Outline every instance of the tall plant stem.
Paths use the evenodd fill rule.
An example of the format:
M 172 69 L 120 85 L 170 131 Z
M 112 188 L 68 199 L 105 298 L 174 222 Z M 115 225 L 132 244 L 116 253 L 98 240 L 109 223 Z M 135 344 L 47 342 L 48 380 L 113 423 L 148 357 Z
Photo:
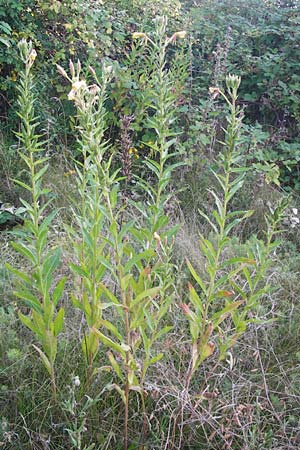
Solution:
M 127 293 L 122 287 L 123 282 L 124 272 L 122 264 L 122 260 L 118 236 L 117 225 L 112 206 L 108 189 L 106 189 L 105 196 L 108 208 L 110 221 L 111 224 L 115 224 L 113 235 L 114 245 L 115 245 L 116 265 L 116 274 L 118 279 L 118 283 L 121 289 L 121 296 L 124 314 L 125 322 L 125 342 L 128 347 L 130 347 L 130 314 L 129 310 L 130 302 L 130 293 Z M 125 395 L 125 402 L 124 425 L 124 450 L 128 450 L 128 432 L 129 410 L 129 395 L 130 391 L 129 372 L 129 353 L 130 352 L 126 351 L 125 368 L 125 387 L 124 391 Z
M 57 404 L 57 390 L 55 374 L 54 366 L 52 364 L 51 369 L 51 383 L 53 398 L 54 404 Z

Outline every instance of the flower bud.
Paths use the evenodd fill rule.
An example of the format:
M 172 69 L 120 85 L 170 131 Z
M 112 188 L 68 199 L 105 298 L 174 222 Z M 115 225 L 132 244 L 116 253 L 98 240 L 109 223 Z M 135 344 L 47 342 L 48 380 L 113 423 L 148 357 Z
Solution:
M 19 41 L 18 46 L 20 53 L 21 58 L 23 62 L 27 62 L 26 61 L 28 57 L 28 54 L 30 51 L 32 47 L 31 41 L 27 42 L 24 38 Z
M 183 39 L 186 37 L 187 32 L 184 30 L 182 30 L 175 33 L 176 38 Z
M 239 88 L 241 81 L 241 77 L 236 75 L 231 75 L 230 73 L 227 77 L 226 75 L 226 85 L 228 89 L 232 89 L 236 90 Z
M 36 49 L 32 49 L 30 52 L 28 59 L 28 64 L 30 68 L 33 64 L 36 58 L 37 54 L 38 53 L 34 50 Z
M 89 70 L 92 76 L 96 77 L 96 73 L 93 67 L 91 66 L 89 66 Z
M 69 61 L 69 67 L 72 78 L 73 77 L 75 76 L 75 70 L 73 62 L 70 60 Z
M 66 72 L 60 65 L 56 64 L 56 67 L 58 71 L 63 77 L 68 78 L 68 76 Z
M 156 232 L 154 232 L 153 236 L 156 241 L 159 242 L 161 241 L 161 239 L 158 233 Z
M 179 305 L 181 306 L 180 307 L 181 309 L 185 315 L 189 315 L 191 311 L 188 305 L 184 303 L 183 303 Z
M 113 69 L 112 65 L 104 65 L 103 70 L 104 73 L 107 74 L 111 74 L 113 70 Z

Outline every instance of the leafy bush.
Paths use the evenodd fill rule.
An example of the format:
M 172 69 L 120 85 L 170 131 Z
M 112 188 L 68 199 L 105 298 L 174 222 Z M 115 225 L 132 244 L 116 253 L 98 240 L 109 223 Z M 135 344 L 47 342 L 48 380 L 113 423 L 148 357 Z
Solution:
M 295 47 L 295 43 L 299 38 L 299 6 L 297 2 L 291 2 L 283 6 L 276 1 L 262 2 L 255 0 L 246 3 L 227 1 L 207 2 L 203 0 L 196 7 L 188 4 L 193 57 L 193 81 L 194 99 L 200 94 L 205 94 L 210 86 L 222 86 L 227 72 L 234 72 L 242 76 L 242 84 L 239 93 L 239 103 L 245 106 L 245 123 L 253 127 L 253 135 L 257 132 L 256 122 L 267 135 L 263 144 L 259 148 L 259 154 L 251 153 L 254 161 L 264 161 L 277 164 L 280 169 L 281 179 L 285 186 L 292 188 L 297 187 L 297 176 L 299 165 L 297 150 L 299 146 L 299 86 L 300 76 L 298 58 L 298 51 Z M 204 123 L 199 123 L 200 143 L 202 148 L 209 149 L 211 139 L 204 133 L 207 129 L 218 136 L 220 126 L 210 106 L 210 101 L 206 101 L 200 107 L 200 114 L 206 119 Z M 195 104 L 195 112 L 199 118 L 199 103 Z

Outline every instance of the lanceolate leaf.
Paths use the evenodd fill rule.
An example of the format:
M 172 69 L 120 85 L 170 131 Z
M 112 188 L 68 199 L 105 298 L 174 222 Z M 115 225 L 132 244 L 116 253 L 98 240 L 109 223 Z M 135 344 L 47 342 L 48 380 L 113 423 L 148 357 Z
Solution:
M 195 280 L 199 285 L 205 294 L 206 294 L 206 287 L 205 283 L 202 279 L 197 273 L 192 265 L 187 258 L 187 264 L 190 271 L 190 272 Z
M 149 299 L 151 299 L 160 293 L 160 288 L 158 287 L 153 287 L 155 288 L 151 288 L 144 291 L 138 295 L 132 300 L 131 305 L 130 304 L 131 309 L 135 307 L 142 301 Z
M 236 302 L 230 303 L 222 309 L 222 310 L 215 313 L 211 316 L 211 320 L 213 323 L 215 327 L 219 325 L 220 325 L 230 313 L 235 310 L 241 305 L 245 302 L 242 301 L 238 301 Z
M 111 364 L 117 375 L 121 381 L 123 384 L 124 382 L 124 377 L 122 373 L 121 369 L 114 356 L 112 352 L 108 352 L 108 357 Z
M 54 328 L 54 336 L 56 336 L 62 331 L 64 322 L 64 308 L 61 308 L 57 314 L 56 318 L 55 319 L 53 324 Z
M 92 331 L 99 339 L 102 342 L 112 350 L 117 351 L 115 352 L 119 353 L 124 359 L 126 355 L 126 351 L 130 351 L 130 347 L 125 347 L 119 344 L 112 340 L 108 337 L 98 330 L 94 328 L 93 327 Z
M 43 363 L 47 370 L 50 376 L 51 376 L 52 373 L 51 364 L 49 360 L 45 354 L 40 348 L 33 344 L 32 344 L 35 349 L 39 354 L 41 358 Z
M 55 306 L 56 306 L 58 302 L 61 298 L 65 285 L 67 278 L 65 277 L 63 277 L 57 284 L 53 291 L 52 296 L 52 300 Z

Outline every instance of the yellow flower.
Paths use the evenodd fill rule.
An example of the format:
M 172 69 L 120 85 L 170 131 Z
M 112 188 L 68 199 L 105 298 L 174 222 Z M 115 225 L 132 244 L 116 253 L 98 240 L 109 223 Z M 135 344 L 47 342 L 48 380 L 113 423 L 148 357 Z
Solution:
M 135 39 L 143 38 L 147 37 L 145 33 L 139 32 L 135 32 L 132 34 L 132 38 Z
M 17 75 L 15 71 L 12 71 L 11 74 L 11 79 L 14 83 L 17 79 Z
M 175 36 L 178 38 L 182 39 L 186 37 L 187 32 L 183 30 L 181 31 L 179 31 L 175 33 Z
M 75 100 L 77 92 L 82 89 L 86 89 L 87 87 L 86 81 L 84 80 L 78 80 L 72 84 L 72 88 L 68 95 L 68 99 L 71 100 Z
M 161 239 L 158 233 L 156 232 L 154 232 L 153 236 L 156 241 L 159 242 L 161 241 Z
M 113 71 L 113 66 L 111 65 L 104 65 L 103 68 L 103 72 L 108 75 L 112 73 Z
M 32 49 L 29 55 L 28 62 L 30 68 L 33 64 L 36 58 L 37 54 L 35 50 L 36 49 Z
M 128 152 L 131 156 L 132 154 L 137 160 L 139 157 L 138 150 L 136 148 L 132 147 L 133 148 L 129 148 Z
M 176 42 L 177 37 L 179 39 L 184 39 L 186 36 L 187 32 L 183 30 L 177 32 L 175 32 L 169 40 L 168 42 Z
M 221 92 L 219 88 L 217 87 L 210 87 L 209 89 L 209 93 L 211 94 L 213 99 L 215 99 Z
M 64 173 L 64 176 L 67 177 L 76 173 L 75 170 L 69 170 L 69 171 Z

